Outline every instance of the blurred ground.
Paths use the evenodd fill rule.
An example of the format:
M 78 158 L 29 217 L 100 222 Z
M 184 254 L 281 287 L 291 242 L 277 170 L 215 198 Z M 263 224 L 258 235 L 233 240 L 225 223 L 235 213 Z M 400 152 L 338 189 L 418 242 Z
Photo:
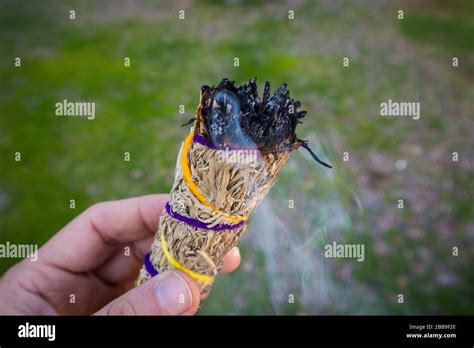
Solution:
M 239 272 L 219 279 L 209 299 L 203 303 L 202 314 L 341 313 L 424 313 L 473 314 L 474 285 L 473 266 L 474 226 L 472 202 L 474 162 L 473 153 L 474 6 L 471 1 L 386 2 L 382 1 L 288 1 L 263 2 L 230 1 L 103 1 L 0 2 L 0 243 L 43 243 L 83 209 L 95 202 L 170 190 L 178 147 L 187 131 L 179 126 L 193 116 L 201 84 L 216 84 L 225 76 L 241 83 L 256 75 L 260 84 L 270 79 L 273 88 L 284 81 L 309 113 L 299 131 L 335 168 L 331 173 L 307 160 L 306 154 L 295 153 L 261 212 L 257 213 L 241 245 L 244 262 Z M 64 100 L 97 102 L 95 121 L 54 117 L 54 103 Z M 389 99 L 421 102 L 421 120 L 379 117 L 379 104 Z M 323 259 L 323 246 L 331 241 L 365 243 L 365 261 Z M 2 273 L 16 261 L 2 259 L 0 265 Z M 16 56 L 23 58 L 20 70 L 12 65 Z M 342 67 L 342 57 L 350 57 L 350 67 Z M 123 152 L 131 152 L 131 162 L 123 162 Z M 397 209 L 397 199 L 405 199 L 405 209 Z M 131 58 L 131 68 L 123 67 L 124 56 Z M 12 160 L 17 150 L 23 155 L 20 163 Z M 72 197 L 78 203 L 75 211 L 68 208 Z M 404 9 L 404 21 L 397 20 L 397 10 Z M 288 199 L 295 199 L 295 210 L 288 210 Z M 186 20 L 178 20 L 178 10 L 185 10 Z M 186 115 L 177 113 L 180 103 L 186 106 Z M 397 304 L 397 294 L 404 294 L 405 304 Z M 76 10 L 76 20 L 69 20 L 69 9 Z M 233 67 L 233 57 L 240 57 L 240 68 Z M 452 68 L 452 57 L 459 57 L 459 67 Z M 289 293 L 296 295 L 294 304 L 287 303 Z M 288 20 L 289 9 L 295 10 L 295 20 Z M 452 162 L 453 151 L 459 152 L 459 162 Z M 273 216 L 278 225 L 268 225 L 268 216 Z M 452 247 L 459 246 L 459 256 L 452 256 Z M 343 162 L 344 151 L 350 154 L 349 162 Z

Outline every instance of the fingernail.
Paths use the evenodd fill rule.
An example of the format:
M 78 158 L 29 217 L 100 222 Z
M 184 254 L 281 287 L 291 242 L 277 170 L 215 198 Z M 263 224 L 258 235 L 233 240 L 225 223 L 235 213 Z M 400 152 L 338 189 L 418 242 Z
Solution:
M 174 315 L 183 314 L 191 308 L 192 304 L 192 293 L 187 283 L 179 273 L 172 271 L 163 274 L 163 278 L 159 282 L 156 289 L 157 300 L 159 305 L 167 314 Z
M 233 250 L 233 254 L 234 256 L 238 256 L 240 255 L 240 251 L 239 247 L 234 247 Z

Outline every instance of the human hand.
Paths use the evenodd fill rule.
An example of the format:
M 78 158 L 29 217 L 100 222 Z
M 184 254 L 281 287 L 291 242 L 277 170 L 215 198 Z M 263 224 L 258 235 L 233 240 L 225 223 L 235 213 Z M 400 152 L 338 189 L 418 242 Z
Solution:
M 143 263 L 144 255 L 149 251 L 159 220 L 159 216 L 167 200 L 169 195 L 149 195 L 122 200 L 99 203 L 89 208 L 69 223 L 42 247 L 38 250 L 38 258 L 36 262 L 25 259 L 10 269 L 0 282 L 0 314 L 38 315 L 43 314 L 59 314 L 140 315 L 194 314 L 197 310 L 200 302 L 200 291 L 195 281 L 184 273 L 176 270 L 164 272 L 134 289 L 133 284 Z M 225 257 L 221 274 L 235 270 L 241 261 L 237 247 Z

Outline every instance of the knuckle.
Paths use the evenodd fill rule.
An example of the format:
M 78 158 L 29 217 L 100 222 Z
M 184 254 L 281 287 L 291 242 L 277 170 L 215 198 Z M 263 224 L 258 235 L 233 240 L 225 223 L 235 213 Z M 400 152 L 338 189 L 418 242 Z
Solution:
M 95 203 L 89 207 L 86 211 L 93 214 L 99 212 L 103 210 L 105 205 L 105 202 L 97 202 L 99 203 Z

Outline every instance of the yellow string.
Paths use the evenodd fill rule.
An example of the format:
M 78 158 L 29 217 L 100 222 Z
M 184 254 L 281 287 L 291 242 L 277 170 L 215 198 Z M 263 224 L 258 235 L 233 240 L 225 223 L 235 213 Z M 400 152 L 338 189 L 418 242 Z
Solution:
M 181 156 L 181 165 L 183 173 L 183 177 L 187 185 L 196 198 L 203 204 L 211 208 L 213 211 L 220 212 L 220 209 L 215 206 L 206 200 L 206 198 L 199 190 L 197 186 L 192 179 L 192 175 L 187 160 L 187 153 L 192 141 L 193 137 L 193 131 L 191 131 L 184 141 Z M 227 218 L 233 222 L 245 221 L 248 218 L 233 216 L 225 213 L 226 218 Z
M 171 265 L 177 269 L 181 270 L 193 278 L 194 278 L 200 281 L 207 282 L 208 282 L 212 281 L 213 277 L 211 276 L 200 274 L 193 271 L 180 264 L 170 253 L 168 250 L 163 233 L 160 238 L 161 238 L 161 244 L 163 252 L 166 256 L 167 260 Z

